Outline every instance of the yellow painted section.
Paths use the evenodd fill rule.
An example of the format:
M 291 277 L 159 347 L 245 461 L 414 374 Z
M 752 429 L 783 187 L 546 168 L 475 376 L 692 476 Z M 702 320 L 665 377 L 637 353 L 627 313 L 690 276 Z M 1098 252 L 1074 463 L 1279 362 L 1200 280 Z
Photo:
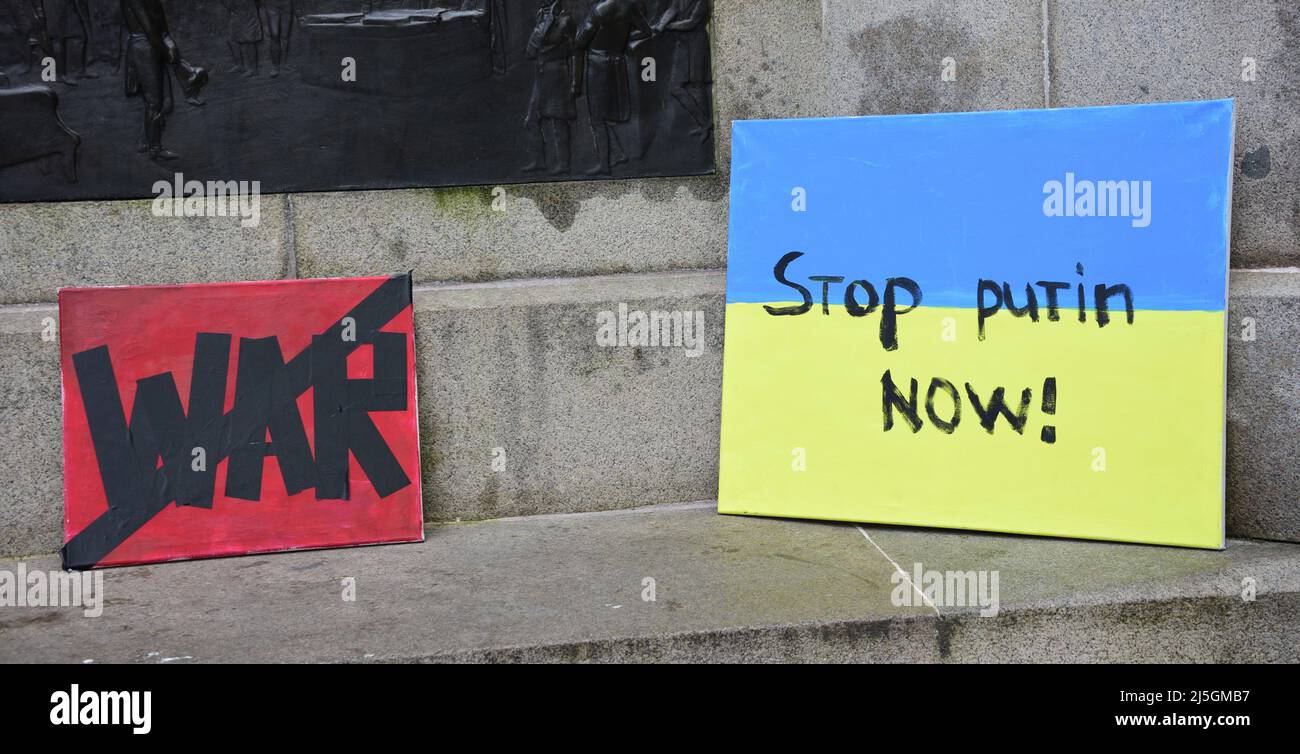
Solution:
M 1224 313 L 1218 312 L 1137 311 L 1131 326 L 1120 311 L 1105 328 L 1077 321 L 1077 309 L 1063 308 L 1060 322 L 1034 322 L 1002 312 L 986 321 L 986 340 L 977 339 L 977 315 L 974 309 L 921 308 L 898 317 L 899 350 L 886 352 L 879 343 L 879 312 L 857 319 L 835 305 L 826 316 L 819 305 L 801 316 L 770 316 L 759 303 L 727 304 L 718 509 L 723 513 L 943 527 L 1212 548 L 1223 547 Z M 985 431 L 965 392 L 967 381 L 986 404 L 995 387 L 1006 386 L 1006 400 L 1014 412 L 1026 386 L 1034 391 L 1023 434 L 1017 434 L 1002 416 L 991 435 Z M 932 376 L 949 380 L 961 392 L 961 422 L 950 435 L 933 426 L 923 404 Z M 888 369 L 905 397 L 916 378 L 921 429 L 914 434 L 898 410 L 892 430 L 883 431 L 881 376 Z M 1057 407 L 1053 417 L 1041 412 L 1043 380 L 1057 378 Z M 938 417 L 951 417 L 952 401 L 941 391 L 934 402 Z M 1056 426 L 1055 444 L 1039 439 L 1044 423 Z

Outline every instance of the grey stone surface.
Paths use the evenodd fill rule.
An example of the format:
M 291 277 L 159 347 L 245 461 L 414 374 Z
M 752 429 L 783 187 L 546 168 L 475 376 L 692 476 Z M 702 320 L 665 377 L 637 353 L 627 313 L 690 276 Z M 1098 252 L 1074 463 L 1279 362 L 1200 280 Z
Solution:
M 1034 0 L 1002 0 L 971 5 L 931 1 L 907 5 L 888 1 L 728 0 L 717 3 L 713 42 L 719 175 L 709 177 L 399 191 L 294 195 L 295 249 L 302 276 L 337 276 L 395 269 L 414 269 L 416 281 L 483 281 L 531 277 L 718 268 L 725 264 L 730 123 L 737 119 L 1033 107 L 1042 105 L 1040 5 Z M 941 81 L 942 60 L 952 56 L 958 68 L 956 81 Z
M 1228 4 L 1217 0 L 1190 0 L 1176 4 L 1151 0 L 1074 0 L 1051 3 L 1052 107 L 1149 102 L 1235 97 L 1237 118 L 1232 247 L 1234 268 L 1294 265 L 1300 258 L 1300 88 L 1300 6 L 1286 0 L 1242 0 Z M 1257 80 L 1242 81 L 1243 59 L 1249 56 L 1257 62 Z
M 892 0 L 824 0 L 825 50 L 830 114 L 841 115 L 888 114 L 1031 108 L 1044 106 L 1041 0 L 983 0 L 977 3 L 930 0 L 902 3 Z M 953 66 L 951 80 L 944 80 L 943 71 L 948 58 Z
M 722 338 L 723 276 L 720 272 L 675 273 L 420 286 L 415 294 L 425 517 L 434 521 L 582 511 L 708 499 L 716 495 Z M 1227 523 L 1229 536 L 1300 541 L 1299 401 L 1293 388 L 1299 368 L 1295 348 L 1300 336 L 1300 272 L 1233 272 L 1228 324 Z M 52 552 L 61 541 L 60 401 L 57 350 L 39 337 L 43 318 L 55 314 L 52 306 L 0 306 L 0 334 L 8 357 L 0 368 L 3 480 L 16 493 L 0 505 L 0 556 Z M 617 312 L 621 302 L 633 310 L 703 311 L 706 347 L 698 358 L 676 348 L 600 347 L 596 341 L 596 312 Z M 1255 341 L 1242 340 L 1247 316 L 1254 321 Z
M 0 553 L 9 556 L 52 552 L 62 544 L 62 488 L 61 389 L 57 340 L 43 340 L 48 325 L 58 322 L 55 306 L 40 305 L 0 307 L 0 418 L 0 527 Z
M 1300 545 L 1233 540 L 1223 552 L 721 516 L 707 504 L 588 514 L 573 514 L 432 527 L 423 544 L 298 553 L 117 569 L 104 572 L 104 613 L 86 618 L 80 608 L 0 608 L 0 662 L 640 661 L 1300 661 Z M 894 605 L 896 563 L 904 569 L 998 572 L 999 616 L 980 617 L 974 608 Z M 356 602 L 343 601 L 342 578 L 355 578 Z M 1255 600 L 1242 600 L 1242 580 L 1255 579 Z M 53 559 L 34 559 L 27 569 L 54 567 Z M 17 562 L 0 560 L 0 569 L 16 572 Z M 651 578 L 655 601 L 643 600 Z
M 376 270 L 414 269 L 416 281 L 482 281 L 537 276 L 552 276 L 720 267 L 725 263 L 727 217 L 724 181 L 718 175 L 701 177 L 371 192 L 340 192 L 294 196 L 295 244 L 299 272 L 304 278 L 369 274 Z
M 57 288 L 79 286 L 126 285 L 275 279 L 285 277 L 289 270 L 283 196 L 262 196 L 259 226 L 243 229 L 237 217 L 190 218 L 154 217 L 150 201 L 0 204 L 0 303 L 53 302 Z
M 1300 382 L 1300 272 L 1233 271 L 1228 316 L 1228 349 L 1227 482 L 1228 492 L 1227 525 L 1229 535 L 1267 538 L 1300 542 L 1300 392 L 1295 388 Z
M 546 280 L 482 285 L 451 285 L 420 289 L 415 294 L 425 512 L 430 520 L 468 519 L 611 508 L 706 499 L 716 496 L 721 381 L 723 276 L 706 272 Z M 617 313 L 622 303 L 630 310 L 703 312 L 704 330 L 703 353 L 689 357 L 684 348 L 600 347 L 596 338 L 598 311 Z M 504 470 L 493 470 L 494 457 L 504 461 Z
M 784 2 L 780 0 L 723 0 L 715 3 L 715 20 L 712 27 L 716 135 L 718 143 L 717 167 L 723 175 L 729 175 L 731 124 L 734 120 L 827 116 L 833 114 L 828 94 L 835 81 L 827 66 L 826 43 L 832 33 L 826 18 L 826 4 L 815 2 Z

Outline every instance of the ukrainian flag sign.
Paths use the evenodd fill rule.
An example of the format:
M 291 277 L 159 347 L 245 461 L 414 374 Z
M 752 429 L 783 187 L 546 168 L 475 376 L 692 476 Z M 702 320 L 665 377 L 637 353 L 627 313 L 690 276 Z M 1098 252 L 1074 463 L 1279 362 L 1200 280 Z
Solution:
M 734 123 L 719 496 L 720 513 L 931 526 L 1211 548 L 1223 547 L 1225 310 L 1233 136 L 1231 100 L 1072 109 L 742 122 Z

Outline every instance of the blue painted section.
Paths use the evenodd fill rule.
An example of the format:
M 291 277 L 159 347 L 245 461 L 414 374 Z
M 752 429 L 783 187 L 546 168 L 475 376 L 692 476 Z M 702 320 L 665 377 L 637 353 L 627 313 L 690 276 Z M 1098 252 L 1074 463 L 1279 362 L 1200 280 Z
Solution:
M 1061 294 L 1065 308 L 1074 305 L 1073 285 L 1083 281 L 1088 291 L 1100 283 L 1130 285 L 1137 310 L 1224 310 L 1229 233 L 1233 104 L 1230 100 L 1086 108 L 817 119 L 738 121 L 733 126 L 727 302 L 773 302 L 799 300 L 798 292 L 775 281 L 773 266 L 788 251 L 804 251 L 787 275 L 811 290 L 820 302 L 820 283 L 808 282 L 809 275 L 843 275 L 847 280 L 868 279 L 880 290 L 888 277 L 908 277 L 920 284 L 926 306 L 974 307 L 980 277 L 1010 283 L 1020 305 L 1026 283 L 1060 281 L 1072 286 Z M 1124 208 L 1121 190 L 1102 209 L 1113 216 L 1049 216 L 1044 207 L 1051 194 L 1044 185 L 1058 180 L 1062 202 L 1045 207 L 1064 211 L 1067 173 L 1074 176 L 1075 202 L 1071 207 L 1086 210 L 1084 182 L 1137 181 Z M 806 191 L 806 212 L 792 209 L 795 188 Z M 1133 194 L 1147 197 L 1145 214 Z M 832 303 L 842 286 L 832 286 Z

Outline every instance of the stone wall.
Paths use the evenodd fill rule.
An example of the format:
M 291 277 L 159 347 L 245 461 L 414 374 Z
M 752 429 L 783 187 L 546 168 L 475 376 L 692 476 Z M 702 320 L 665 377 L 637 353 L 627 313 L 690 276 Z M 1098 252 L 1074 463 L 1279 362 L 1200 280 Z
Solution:
M 516 186 L 264 196 L 260 226 L 242 229 L 236 219 L 156 219 L 148 201 L 0 205 L 0 490 L 0 556 L 50 552 L 62 543 L 60 387 L 56 344 L 40 337 L 59 287 L 377 274 L 415 270 L 425 512 L 430 520 L 471 519 L 709 499 L 716 494 L 730 124 L 734 119 L 1026 108 L 1236 97 L 1238 118 L 1229 332 L 1228 526 L 1230 535 L 1300 540 L 1300 474 L 1297 470 L 1297 334 L 1300 330 L 1300 195 L 1296 195 L 1300 91 L 1300 6 L 1281 1 L 948 0 L 717 0 L 713 33 L 719 173 L 710 177 Z M 596 312 L 616 310 L 621 302 L 632 308 L 703 311 L 707 346 L 697 358 L 672 349 L 604 349 L 594 343 Z M 1242 340 L 1244 318 L 1254 319 L 1255 340 Z M 945 57 L 957 78 L 943 81 Z M 505 471 L 490 467 L 503 452 Z

